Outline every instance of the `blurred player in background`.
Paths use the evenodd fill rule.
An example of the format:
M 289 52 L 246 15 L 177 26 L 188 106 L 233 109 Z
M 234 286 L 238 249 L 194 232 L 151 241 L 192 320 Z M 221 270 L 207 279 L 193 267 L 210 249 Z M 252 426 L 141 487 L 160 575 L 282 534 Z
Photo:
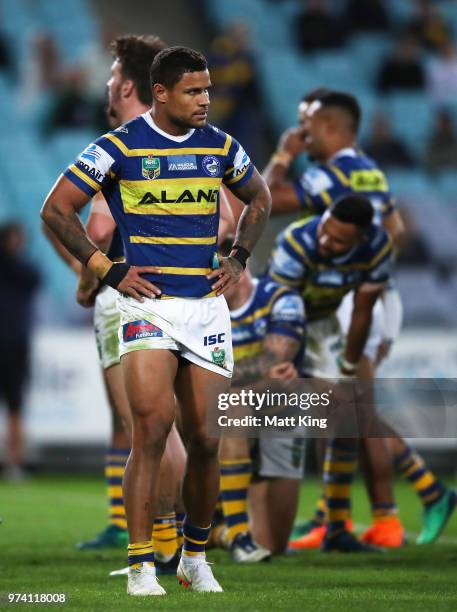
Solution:
M 25 241 L 24 231 L 21 225 L 11 222 L 0 227 L 0 313 L 2 323 L 0 327 L 0 345 L 2 349 L 0 355 L 0 401 L 5 401 L 8 413 L 7 418 L 7 435 L 6 439 L 7 449 L 4 476 L 11 481 L 19 481 L 23 479 L 24 447 L 24 438 L 22 414 L 25 389 L 29 376 L 33 298 L 40 285 L 40 274 L 36 267 L 22 255 Z
M 221 486 L 220 497 L 225 528 L 224 535 L 225 544 L 229 546 L 236 562 L 256 562 L 268 559 L 271 553 L 279 554 L 285 551 L 297 508 L 300 483 L 303 474 L 304 440 L 291 437 L 272 438 L 267 435 L 261 435 L 252 446 L 246 438 L 226 437 L 222 439 L 220 455 L 221 471 Z M 232 388 L 245 387 L 268 378 L 287 380 L 298 376 L 294 361 L 300 356 L 304 341 L 304 308 L 302 299 L 294 290 L 281 286 L 267 278 L 253 278 L 247 269 L 242 275 L 238 284 L 227 291 L 226 296 L 231 316 L 235 366 L 232 381 Z M 248 496 L 251 504 L 250 518 L 248 511 Z
M 158 467 L 175 414 L 174 389 L 181 406 L 182 429 L 186 437 L 188 459 L 182 494 L 186 509 L 183 552 L 178 569 L 178 580 L 200 592 L 222 592 L 205 559 L 205 548 L 219 485 L 218 441 L 207 437 L 204 415 L 219 393 L 229 388 L 232 366 L 230 323 L 223 292 L 238 281 L 240 274 L 267 221 L 271 203 L 268 189 L 239 143 L 206 123 L 210 80 L 205 58 L 194 50 L 174 46 L 159 53 L 152 63 L 153 109 L 98 140 L 84 152 L 97 152 L 89 165 L 82 156 L 61 177 L 46 200 L 41 214 L 68 249 L 103 281 L 121 292 L 117 302 L 121 312 L 120 332 L 122 363 L 133 420 L 133 444 L 124 479 L 124 492 L 130 541 L 128 591 L 130 595 L 165 595 L 155 576 L 153 545 L 150 536 L 150 521 L 156 515 Z M 122 236 L 128 263 L 115 264 L 90 241 L 76 214 L 102 187 Z M 247 205 L 238 225 L 236 242 L 229 257 L 222 259 L 213 271 L 218 227 L 218 191 L 223 180 Z M 216 333 L 220 345 L 214 350 L 204 342 L 206 336 Z
M 357 135 L 362 111 L 352 95 L 320 88 L 305 96 L 298 109 L 299 126 L 288 130 L 282 135 L 277 149 L 264 173 L 272 193 L 273 213 L 300 212 L 305 215 L 323 213 L 340 195 L 357 192 L 368 197 L 375 210 L 374 223 L 382 223 L 396 246 L 400 242 L 403 231 L 403 224 L 388 188 L 386 178 L 374 161 L 366 157 L 357 147 Z M 417 542 L 424 543 L 435 540 L 444 527 L 455 505 L 455 494 L 446 489 L 425 466 L 418 455 L 392 431 L 392 440 L 371 438 L 364 441 L 364 445 L 369 474 L 368 481 L 372 504 L 373 526 L 366 534 L 367 541 L 384 546 L 400 546 L 403 540 L 403 530 L 396 513 L 392 485 L 392 457 L 400 472 L 410 479 L 424 506 L 424 528 Z M 400 296 L 391 282 L 383 293 L 382 299 L 375 304 L 369 338 L 357 369 L 358 377 L 374 378 L 376 366 L 386 357 L 400 330 L 402 313 Z M 318 546 L 324 533 L 325 508 L 321 501 L 312 522 L 305 527 L 305 531 L 311 526 L 316 532 L 303 540 L 304 545 Z M 289 181 L 287 172 L 293 160 L 306 151 L 314 164 L 299 178 Z M 338 314 L 344 337 L 348 333 L 353 307 L 353 298 L 350 292 L 341 304 Z
M 365 348 L 370 329 L 375 304 L 391 274 L 392 254 L 391 240 L 383 228 L 373 224 L 373 209 L 368 199 L 359 195 L 345 195 L 338 199 L 323 215 L 293 223 L 280 236 L 273 254 L 269 272 L 273 280 L 300 291 L 304 299 L 307 322 L 307 338 L 303 371 L 304 376 L 319 378 L 337 378 L 341 376 L 355 376 L 351 364 L 358 363 Z M 327 513 L 327 527 L 322 544 L 324 551 L 365 552 L 376 550 L 369 544 L 359 542 L 346 527 L 350 517 L 350 488 L 357 465 L 357 439 L 338 439 L 328 440 L 324 472 L 324 490 Z M 342 351 L 336 312 L 343 298 L 350 291 L 354 291 L 354 307 L 350 327 Z

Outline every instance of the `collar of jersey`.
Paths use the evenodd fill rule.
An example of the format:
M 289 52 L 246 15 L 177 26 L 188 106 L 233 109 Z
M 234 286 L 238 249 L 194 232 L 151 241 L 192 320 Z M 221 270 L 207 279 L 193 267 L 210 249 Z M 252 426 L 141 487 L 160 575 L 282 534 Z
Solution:
M 329 159 L 327 163 L 332 163 L 336 160 L 341 157 L 355 157 L 357 156 L 357 152 L 354 148 L 350 147 L 346 147 L 338 151 Z
M 236 309 L 230 311 L 230 315 L 232 319 L 238 318 L 244 314 L 249 308 L 254 300 L 258 285 L 258 279 L 252 279 L 253 284 L 253 288 L 251 294 L 248 299 L 243 305 Z
M 171 135 L 159 128 L 155 123 L 149 111 L 148 111 L 141 115 L 141 116 L 152 129 L 157 132 L 164 137 L 170 140 L 177 142 L 184 142 L 192 136 L 196 129 L 190 129 L 185 135 L 177 136 Z

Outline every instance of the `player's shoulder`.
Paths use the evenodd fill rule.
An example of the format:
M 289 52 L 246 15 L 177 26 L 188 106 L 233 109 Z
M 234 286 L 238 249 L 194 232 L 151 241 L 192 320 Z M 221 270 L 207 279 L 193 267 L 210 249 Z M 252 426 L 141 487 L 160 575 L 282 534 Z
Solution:
M 296 240 L 304 247 L 311 249 L 316 245 L 317 239 L 317 230 L 322 216 L 318 215 L 297 220 L 289 225 L 284 232 L 284 237 L 292 236 Z
M 212 124 L 208 123 L 205 127 L 199 129 L 195 131 L 195 136 L 203 141 L 207 142 L 209 146 L 217 148 L 222 148 L 226 147 L 228 149 L 227 145 L 231 144 L 232 140 L 233 140 L 231 136 L 222 130 Z
M 145 128 L 147 124 L 140 116 L 114 129 L 107 132 L 101 136 L 95 141 L 95 145 L 103 149 L 114 158 L 126 156 L 131 149 L 141 148 L 141 143 L 144 137 Z
M 108 132 L 105 136 L 106 138 L 110 139 L 114 138 L 123 143 L 125 146 L 132 147 L 138 142 L 138 138 L 142 137 L 147 130 L 148 126 L 142 115 L 139 115 L 133 119 Z
M 330 189 L 333 185 L 333 178 L 331 169 L 324 165 L 314 165 L 307 168 L 301 175 L 298 180 L 304 190 L 312 196 L 316 196 Z
M 366 239 L 361 249 L 361 254 L 368 260 L 381 254 L 388 255 L 392 249 L 392 242 L 388 233 L 382 225 L 372 224 L 367 234 Z

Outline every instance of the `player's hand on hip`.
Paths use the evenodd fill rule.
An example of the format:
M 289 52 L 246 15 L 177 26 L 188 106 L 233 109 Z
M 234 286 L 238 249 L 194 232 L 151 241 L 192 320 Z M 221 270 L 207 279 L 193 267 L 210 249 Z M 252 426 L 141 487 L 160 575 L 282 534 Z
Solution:
M 122 279 L 116 288 L 120 292 L 126 294 L 143 303 L 145 297 L 150 298 L 154 298 L 161 295 L 161 291 L 158 287 L 141 276 L 143 274 L 161 274 L 160 268 L 156 266 L 130 266 L 130 267 L 127 273 Z
M 219 267 L 208 274 L 207 278 L 211 280 L 216 279 L 218 280 L 211 286 L 218 296 L 222 295 L 226 290 L 238 282 L 243 271 L 243 267 L 239 261 L 233 257 L 228 257 L 220 258 L 219 263 Z

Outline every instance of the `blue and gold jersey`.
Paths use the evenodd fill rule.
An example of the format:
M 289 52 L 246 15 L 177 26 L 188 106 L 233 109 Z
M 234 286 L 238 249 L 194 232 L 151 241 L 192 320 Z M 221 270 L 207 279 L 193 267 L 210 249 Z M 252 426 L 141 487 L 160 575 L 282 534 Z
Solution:
M 272 281 L 268 277 L 254 280 L 254 287 L 251 297 L 243 306 L 230 312 L 232 327 L 232 339 L 234 358 L 235 362 L 240 360 L 260 354 L 262 350 L 262 345 L 266 335 L 271 333 L 289 336 L 304 343 L 305 319 L 303 301 L 296 291 Z
M 356 192 L 368 198 L 372 204 L 375 212 L 375 223 L 381 224 L 384 218 L 391 214 L 395 208 L 394 200 L 389 190 L 388 184 L 385 176 L 373 160 L 365 156 L 362 152 L 351 148 L 340 150 L 328 163 L 311 167 L 298 179 L 294 181 L 294 189 L 305 213 L 309 215 L 321 214 L 338 198 L 349 193 Z
M 317 230 L 322 217 L 315 217 L 295 222 L 288 226 L 278 238 L 269 269 L 269 275 L 273 280 L 296 289 L 303 295 L 307 320 L 321 319 L 333 314 L 337 309 L 345 294 L 366 284 L 377 285 L 385 284 L 390 277 L 392 265 L 392 246 L 390 238 L 382 226 L 372 225 L 364 242 L 342 255 L 329 259 L 324 259 L 319 255 Z
M 101 189 L 121 234 L 127 263 L 137 266 L 153 265 L 161 267 L 162 275 L 143 275 L 160 288 L 164 296 L 201 297 L 211 295 L 211 283 L 205 276 L 211 271 L 217 240 L 219 217 L 219 192 L 222 182 L 230 187 L 239 187 L 249 180 L 253 171 L 253 164 L 239 143 L 229 135 L 210 125 L 200 129 L 191 130 L 184 136 L 175 137 L 167 134 L 155 125 L 149 112 L 102 136 L 84 150 L 74 164 L 66 170 L 65 176 L 91 197 Z
M 106 255 L 113 261 L 125 261 L 124 253 L 124 249 L 121 236 L 118 227 L 116 226 L 113 233 L 111 242 L 110 247 Z

